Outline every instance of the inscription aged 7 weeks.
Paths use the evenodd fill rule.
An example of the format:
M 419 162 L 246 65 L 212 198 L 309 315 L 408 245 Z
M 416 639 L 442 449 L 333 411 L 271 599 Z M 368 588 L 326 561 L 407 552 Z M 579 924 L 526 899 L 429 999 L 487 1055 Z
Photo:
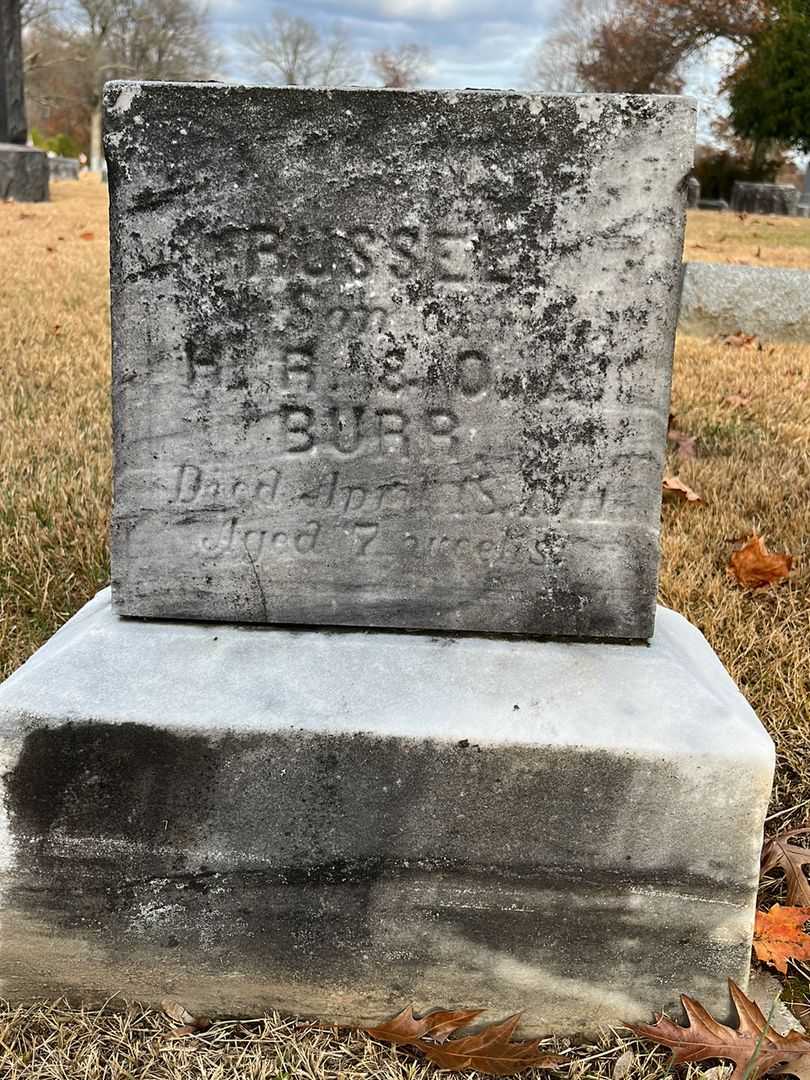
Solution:
M 662 464 L 683 226 L 683 178 L 691 160 L 693 105 L 681 99 L 630 96 L 556 97 L 486 92 L 321 91 L 180 84 L 110 83 L 106 91 L 106 143 L 111 195 L 115 465 L 112 590 L 117 611 L 126 615 L 628 638 L 649 637 L 654 609 Z

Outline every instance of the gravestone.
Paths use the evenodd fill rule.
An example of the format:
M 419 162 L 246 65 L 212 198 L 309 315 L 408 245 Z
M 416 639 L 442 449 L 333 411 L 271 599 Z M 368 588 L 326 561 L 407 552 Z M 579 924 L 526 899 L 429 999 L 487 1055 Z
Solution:
M 27 134 L 24 102 L 22 41 L 19 0 L 0 0 L 0 200 L 11 199 L 18 201 L 42 201 L 48 199 L 48 166 L 45 153 L 25 146 Z
M 660 607 L 649 643 L 565 640 L 570 633 L 646 635 L 650 564 L 632 547 L 629 514 L 655 540 L 672 342 L 672 275 L 679 257 L 695 109 L 683 98 L 275 89 L 114 83 L 107 90 L 107 153 L 111 164 L 116 476 L 115 604 L 105 589 L 0 688 L 2 990 L 11 999 L 66 993 L 92 1002 L 113 992 L 152 1001 L 168 995 L 209 1016 L 276 1008 L 351 1024 L 376 1022 L 405 1005 L 484 1008 L 489 1019 L 522 1009 L 525 1033 L 592 1031 L 601 1024 L 645 1019 L 689 991 L 716 1014 L 728 1011 L 727 976 L 746 985 L 773 746 L 699 631 Z M 366 549 L 403 532 L 457 542 L 387 555 L 382 572 Z M 543 536 L 543 558 L 517 574 L 496 545 Z M 233 518 L 245 541 L 226 575 L 205 548 L 227 544 Z M 606 542 L 600 512 L 619 535 L 620 558 Z M 600 594 L 580 542 L 608 582 Z M 569 561 L 547 558 L 550 529 Z M 562 640 L 528 636 L 555 625 Z M 580 614 L 554 600 L 579 595 Z
M 650 637 L 653 626 L 663 454 L 682 242 L 679 185 L 690 162 L 684 103 L 635 98 L 317 91 L 301 93 L 128 83 L 110 88 L 106 121 L 114 259 L 112 285 L 116 498 L 112 528 L 113 602 L 120 615 L 466 630 L 633 639 Z M 229 131 L 236 151 L 223 160 L 220 146 Z
M 701 187 L 700 182 L 695 176 L 689 176 L 687 183 L 687 206 L 690 208 L 697 208 L 699 204 L 701 195 Z
M 735 181 L 732 189 L 731 200 L 731 209 L 738 212 L 795 216 L 799 198 L 799 190 L 792 185 L 769 184 Z
M 804 177 L 802 190 L 797 208 L 797 214 L 800 216 L 808 216 L 808 211 L 810 211 L 810 167 L 808 167 L 805 173 Z
M 78 180 L 80 173 L 80 167 L 78 159 L 74 158 L 64 157 L 56 155 L 52 156 L 49 155 L 48 159 L 49 173 L 51 179 L 58 180 Z

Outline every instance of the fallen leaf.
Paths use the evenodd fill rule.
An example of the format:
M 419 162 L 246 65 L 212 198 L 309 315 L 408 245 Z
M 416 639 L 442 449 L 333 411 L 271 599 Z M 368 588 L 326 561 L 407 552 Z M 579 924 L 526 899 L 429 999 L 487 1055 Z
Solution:
M 170 1029 L 169 1038 L 177 1038 L 203 1032 L 211 1026 L 211 1020 L 206 1017 L 194 1017 L 181 1003 L 168 999 L 163 999 L 160 1006 L 168 1018 L 180 1026 Z
M 474 1034 L 449 1038 L 452 1034 L 467 1026 L 481 1014 L 481 1010 L 434 1011 L 416 1019 L 410 1005 L 394 1018 L 378 1026 L 365 1029 L 371 1037 L 414 1048 L 442 1069 L 459 1070 L 469 1069 L 496 1076 L 511 1076 L 531 1067 L 547 1068 L 563 1063 L 566 1059 L 558 1055 L 540 1052 L 540 1040 L 511 1041 L 511 1037 L 520 1022 L 520 1015 L 516 1014 L 499 1023 L 490 1024 Z
M 635 1034 L 672 1049 L 670 1065 L 715 1059 L 730 1060 L 736 1065 L 729 1080 L 757 1080 L 768 1072 L 788 1073 L 805 1078 L 810 1076 L 810 1037 L 794 1031 L 782 1036 L 769 1026 L 763 1013 L 740 989 L 733 981 L 729 979 L 729 988 L 739 1019 L 739 1027 L 735 1029 L 719 1022 L 695 1000 L 683 994 L 681 1002 L 687 1017 L 687 1026 L 681 1026 L 663 1015 L 659 1016 L 655 1025 L 627 1025 Z
M 468 1025 L 481 1015 L 484 1010 L 435 1010 L 419 1018 L 415 1018 L 411 1005 L 392 1018 L 380 1025 L 365 1029 L 367 1034 L 377 1039 L 398 1044 L 410 1044 L 423 1037 L 429 1037 L 437 1042 L 441 1042 L 454 1032 Z
M 758 347 L 758 340 L 756 335 L 748 334 L 740 331 L 735 334 L 727 336 L 722 343 L 727 346 L 731 346 L 741 348 L 747 348 L 754 349 Z
M 46 245 L 46 252 L 51 253 L 55 252 L 55 248 L 54 248 L 50 246 Z
M 757 911 L 753 944 L 757 959 L 773 967 L 783 974 L 787 974 L 787 963 L 789 959 L 799 960 L 810 958 L 810 937 L 802 929 L 810 918 L 810 907 L 791 907 L 775 904 L 767 911 Z
M 728 396 L 723 399 L 723 403 L 731 407 L 744 407 L 751 403 L 752 397 L 742 394 L 734 394 Z
M 626 1049 L 615 1062 L 612 1072 L 612 1080 L 624 1080 L 632 1069 L 635 1062 L 635 1054 L 631 1049 Z
M 701 497 L 684 483 L 677 477 L 664 476 L 662 483 L 663 495 L 671 500 L 676 500 L 685 501 L 691 503 L 702 501 Z
M 678 456 L 687 459 L 691 459 L 695 457 L 696 449 L 696 438 L 678 430 L 674 426 L 675 420 L 674 416 L 670 413 L 667 435 L 667 439 L 676 445 Z
M 94 233 L 91 231 L 85 231 L 80 234 L 80 239 L 89 241 L 94 239 Z
M 788 905 L 810 907 L 810 884 L 803 868 L 810 865 L 810 849 L 789 842 L 795 837 L 810 832 L 810 828 L 800 828 L 783 832 L 765 840 L 761 857 L 761 871 L 763 875 L 775 869 L 782 870 L 787 888 L 786 900 Z
M 727 572 L 731 576 L 742 586 L 748 588 L 759 588 L 774 584 L 789 576 L 793 560 L 792 555 L 772 553 L 768 551 L 761 537 L 755 534 L 739 550 L 732 552 Z

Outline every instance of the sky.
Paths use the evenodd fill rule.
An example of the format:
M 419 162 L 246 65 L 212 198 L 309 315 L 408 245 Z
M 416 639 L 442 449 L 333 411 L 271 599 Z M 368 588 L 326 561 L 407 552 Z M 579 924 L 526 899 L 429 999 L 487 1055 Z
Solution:
M 526 86 L 525 67 L 530 54 L 552 22 L 560 0 L 292 0 L 285 5 L 287 12 L 305 17 L 325 32 L 339 24 L 355 44 L 358 52 L 366 56 L 375 50 L 413 42 L 429 45 L 434 65 L 427 82 L 434 87 L 460 88 L 467 87 L 505 88 Z M 264 21 L 274 5 L 266 0 L 208 0 L 215 35 L 227 45 L 238 30 Z M 251 73 L 241 61 L 236 48 L 231 50 L 228 76 L 250 80 Z

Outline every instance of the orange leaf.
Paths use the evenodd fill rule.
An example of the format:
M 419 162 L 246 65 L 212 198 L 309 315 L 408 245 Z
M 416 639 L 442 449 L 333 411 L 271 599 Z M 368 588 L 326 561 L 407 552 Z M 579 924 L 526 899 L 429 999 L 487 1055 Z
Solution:
M 685 1027 L 661 1015 L 655 1025 L 627 1025 L 636 1034 L 672 1049 L 671 1065 L 715 1059 L 732 1060 L 735 1066 L 730 1080 L 757 1080 L 767 1072 L 787 1072 L 797 1075 L 806 1075 L 810 1060 L 810 1040 L 806 1035 L 793 1031 L 784 1037 L 770 1027 L 761 1011 L 740 989 L 733 981 L 729 980 L 729 989 L 740 1021 L 737 1030 L 716 1020 L 699 1003 L 684 995 L 680 998 L 688 1020 Z
M 756 349 L 760 346 L 756 335 L 748 334 L 741 332 L 731 335 L 724 339 L 723 344 L 730 346 L 741 348 Z
M 763 875 L 775 869 L 782 870 L 787 888 L 787 905 L 810 907 L 810 884 L 804 871 L 804 867 L 810 864 L 810 849 L 789 842 L 792 838 L 810 832 L 807 827 L 783 832 L 766 840 L 763 846 L 761 860 L 761 871 Z
M 394 1018 L 376 1027 L 366 1029 L 366 1033 L 376 1038 L 412 1047 L 441 1068 L 456 1070 L 469 1069 L 495 1076 L 511 1076 L 531 1067 L 545 1068 L 560 1064 L 566 1060 L 558 1055 L 540 1052 L 540 1040 L 518 1041 L 514 1042 L 510 1040 L 520 1020 L 519 1014 L 487 1026 L 475 1033 L 453 1038 L 449 1037 L 481 1015 L 481 1010 L 447 1011 L 435 1011 L 416 1019 L 410 1006 Z
M 793 560 L 792 555 L 772 553 L 768 551 L 761 537 L 755 534 L 742 548 L 732 553 L 727 571 L 741 586 L 749 588 L 759 588 L 774 584 L 789 576 Z
M 685 484 L 677 477 L 664 476 L 662 484 L 664 496 L 672 500 L 676 499 L 692 503 L 702 501 L 701 497 Z
M 774 967 L 783 974 L 787 974 L 787 960 L 810 959 L 810 937 L 802 931 L 810 916 L 810 907 L 784 907 L 776 904 L 768 911 L 757 911 L 754 936 L 754 949 L 757 959 Z
M 480 1016 L 483 1010 L 435 1010 L 420 1018 L 415 1017 L 410 1005 L 394 1017 L 380 1025 L 365 1029 L 367 1034 L 377 1039 L 398 1044 L 410 1044 L 426 1035 L 440 1043 L 454 1032 L 466 1026 Z
M 91 231 L 85 231 L 80 234 L 81 239 L 89 241 L 94 239 L 94 233 Z

